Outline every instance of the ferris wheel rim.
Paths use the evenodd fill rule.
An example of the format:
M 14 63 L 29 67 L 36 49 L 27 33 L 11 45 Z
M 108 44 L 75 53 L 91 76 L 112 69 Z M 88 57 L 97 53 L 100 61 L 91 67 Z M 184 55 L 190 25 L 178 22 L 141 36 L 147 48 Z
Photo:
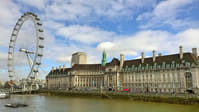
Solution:
M 14 76 L 15 72 L 14 63 L 14 51 L 15 45 L 18 35 L 19 31 L 20 31 L 23 24 L 25 22 L 28 20 L 30 20 L 34 23 L 36 34 L 36 44 L 35 55 L 33 60 L 33 64 L 31 68 L 30 73 L 29 72 L 28 77 L 34 72 L 38 72 L 38 68 L 40 64 L 41 66 L 41 59 L 43 55 L 43 50 L 44 46 L 43 43 L 44 37 L 43 32 L 42 25 L 40 21 L 40 20 L 37 15 L 31 12 L 27 12 L 19 18 L 12 32 L 9 45 L 8 56 L 8 69 L 10 80 L 12 80 Z

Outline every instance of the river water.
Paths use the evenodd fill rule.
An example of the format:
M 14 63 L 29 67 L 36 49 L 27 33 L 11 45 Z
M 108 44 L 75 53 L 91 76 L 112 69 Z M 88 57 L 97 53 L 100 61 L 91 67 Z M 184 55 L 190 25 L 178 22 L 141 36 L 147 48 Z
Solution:
M 51 96 L 30 95 L 15 95 L 8 99 L 0 99 L 0 112 L 199 112 L 199 105 L 187 105 L 171 104 L 161 103 L 143 102 L 128 100 L 115 99 L 109 100 L 111 99 L 92 98 L 86 97 L 88 98 L 82 97 L 71 97 Z M 5 107 L 4 105 L 8 103 L 17 103 L 15 102 L 24 103 L 25 103 L 29 105 L 28 107 L 12 108 Z

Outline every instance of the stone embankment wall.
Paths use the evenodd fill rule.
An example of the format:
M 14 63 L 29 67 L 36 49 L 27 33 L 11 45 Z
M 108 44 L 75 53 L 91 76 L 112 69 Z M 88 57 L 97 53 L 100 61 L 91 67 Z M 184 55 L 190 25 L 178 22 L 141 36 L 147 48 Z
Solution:
M 153 94 L 142 93 L 138 94 L 139 93 L 135 94 L 134 92 L 134 94 L 126 92 L 110 92 L 92 91 L 74 91 L 56 90 L 40 90 L 39 92 L 40 94 L 51 95 L 68 96 L 88 97 L 98 97 L 112 99 L 117 99 L 117 98 L 121 99 L 125 99 L 138 101 L 153 102 L 171 103 L 172 104 L 199 104 L 199 97 L 198 95 L 188 94 Z

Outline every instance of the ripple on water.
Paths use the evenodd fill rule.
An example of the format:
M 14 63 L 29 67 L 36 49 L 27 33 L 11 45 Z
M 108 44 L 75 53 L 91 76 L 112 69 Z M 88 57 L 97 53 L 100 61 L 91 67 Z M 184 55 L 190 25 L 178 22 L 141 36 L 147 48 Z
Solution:
M 127 100 L 117 99 L 110 100 L 108 99 L 94 98 L 70 97 L 50 96 L 30 95 L 15 95 L 8 99 L 0 99 L 0 112 L 199 112 L 199 105 L 189 105 L 171 104 L 161 103 L 143 102 Z M 28 107 L 18 108 L 10 108 L 4 107 L 5 104 L 10 103 L 17 103 L 15 102 L 25 103 L 29 105 Z

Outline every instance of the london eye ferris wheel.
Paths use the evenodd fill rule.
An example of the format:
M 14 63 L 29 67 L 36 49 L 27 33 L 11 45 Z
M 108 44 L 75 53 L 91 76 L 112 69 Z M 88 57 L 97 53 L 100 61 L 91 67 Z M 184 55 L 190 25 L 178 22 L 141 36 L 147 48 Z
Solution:
M 44 46 L 43 42 L 44 40 L 44 36 L 41 22 L 37 15 L 31 12 L 27 12 L 19 18 L 12 32 L 9 45 L 8 56 L 8 67 L 9 77 L 11 81 L 14 81 L 15 79 L 15 75 L 18 71 L 17 72 L 17 68 L 19 68 L 15 63 L 16 61 L 21 62 L 19 61 L 23 62 L 25 60 L 28 65 L 24 65 L 25 67 L 23 68 L 30 68 L 27 70 L 28 69 L 24 69 L 24 72 L 26 72 L 26 79 L 29 79 L 34 80 L 38 73 L 39 66 L 41 65 L 41 59 L 43 55 L 43 50 Z M 35 32 L 35 35 L 32 43 L 28 43 L 29 38 L 27 36 L 26 38 L 23 42 L 24 44 L 25 42 L 26 46 L 21 46 L 16 42 L 20 40 L 18 36 L 22 26 L 26 21 L 30 21 L 33 23 Z M 20 58 L 22 59 L 16 57 L 18 53 L 23 54 L 24 57 L 25 55 L 25 58 Z M 27 47 L 27 46 L 31 46 L 32 47 Z M 18 74 L 20 74 L 19 72 Z

